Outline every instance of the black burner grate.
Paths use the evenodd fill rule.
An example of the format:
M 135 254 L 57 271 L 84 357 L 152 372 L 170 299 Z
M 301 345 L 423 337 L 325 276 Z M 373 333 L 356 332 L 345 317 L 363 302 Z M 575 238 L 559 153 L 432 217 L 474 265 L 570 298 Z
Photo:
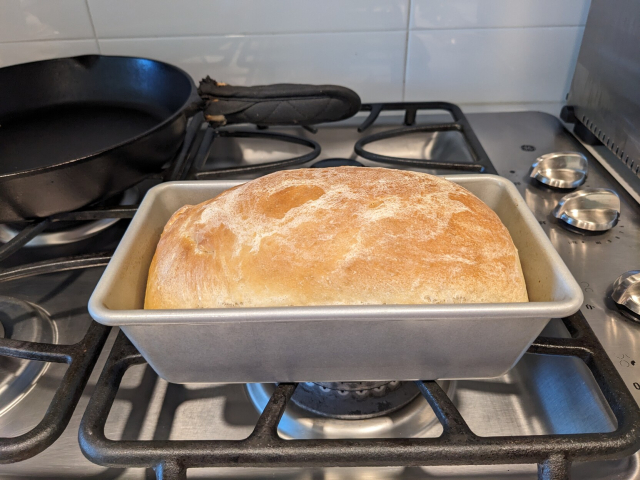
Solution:
M 355 153 L 363 158 L 381 163 L 409 166 L 416 168 L 424 168 L 466 171 L 481 173 L 498 174 L 476 136 L 464 114 L 457 105 L 445 102 L 416 102 L 407 103 L 366 104 L 362 106 L 362 111 L 370 111 L 370 114 L 360 126 L 357 131 L 363 132 L 373 125 L 382 111 L 404 111 L 404 127 L 397 129 L 376 133 L 359 139 L 354 146 Z M 368 144 L 378 141 L 416 133 L 425 133 L 444 132 L 446 131 L 457 131 L 461 133 L 472 157 L 474 163 L 460 163 L 387 156 L 373 153 L 363 149 Z M 454 118 L 452 122 L 415 126 L 417 111 L 446 111 Z
M 250 437 L 237 441 L 113 441 L 105 438 L 104 427 L 122 378 L 128 367 L 146 362 L 121 332 L 118 336 L 83 418 L 80 433 L 81 446 L 85 455 L 98 464 L 115 467 L 153 467 L 159 479 L 183 479 L 188 468 L 235 466 L 293 467 L 310 466 L 406 466 L 537 463 L 540 479 L 567 479 L 571 462 L 619 458 L 632 454 L 640 447 L 640 410 L 581 313 L 579 313 L 563 320 L 572 335 L 571 339 L 537 338 L 528 353 L 579 357 L 589 367 L 619 425 L 613 433 L 592 434 L 501 437 L 479 437 L 472 433 L 455 407 L 435 382 L 419 382 L 418 386 L 443 425 L 443 435 L 438 438 L 359 439 L 353 440 L 282 440 L 277 433 L 277 426 L 296 385 L 283 383 L 276 389 Z M 68 364 L 68 369 L 43 420 L 30 432 L 16 438 L 0 438 L 0 464 L 20 461 L 39 453 L 56 440 L 68 423 L 105 341 L 110 328 L 93 323 L 82 340 L 74 345 L 49 345 L 0 339 L 0 355 Z M 415 117 L 418 110 L 427 109 L 447 110 L 453 115 L 454 123 L 427 126 L 431 129 L 456 130 L 462 132 L 480 172 L 496 173 L 492 165 L 459 108 L 445 103 L 363 105 L 363 109 L 372 112 L 359 129 L 365 131 L 383 110 L 404 110 L 406 127 L 391 133 L 400 135 L 422 130 L 411 130 Z M 0 248 L 0 262 L 16 252 L 52 222 L 134 217 L 136 206 L 65 213 L 29 224 L 11 241 Z M 183 148 L 159 180 L 163 181 L 183 179 L 198 160 L 207 157 L 213 131 L 201 129 L 202 118 L 194 119 L 189 126 Z M 58 259 L 0 270 L 0 282 L 41 274 L 107 265 L 110 254 L 99 253 Z M 370 135 L 361 140 L 360 148 L 376 139 Z M 418 166 L 432 168 L 423 161 Z
M 4 338 L 0 338 L 0 355 L 30 360 L 60 363 L 66 363 L 68 367 L 43 418 L 38 425 L 25 434 L 10 438 L 0 438 L 0 463 L 11 463 L 21 461 L 40 453 L 53 443 L 64 431 L 73 413 L 109 333 L 111 328 L 92 322 L 83 339 L 78 343 L 71 345 L 63 345 L 29 342 Z M 93 255 L 80 258 L 65 259 L 26 265 L 0 271 L 0 283 L 30 276 L 82 268 L 105 266 L 108 262 L 110 255 Z
M 445 102 L 418 102 L 406 103 L 362 104 L 361 112 L 371 112 L 358 128 L 358 132 L 364 132 L 375 124 L 382 111 L 404 111 L 403 127 L 377 133 L 363 137 L 357 141 L 354 147 L 355 153 L 363 158 L 382 164 L 408 166 L 416 168 L 498 174 L 472 129 L 466 117 L 457 105 Z M 256 130 L 217 130 L 209 127 L 203 138 L 198 157 L 194 163 L 193 178 L 200 180 L 230 178 L 248 174 L 259 175 L 304 164 L 318 157 L 321 151 L 320 146 L 313 140 L 300 136 L 279 133 L 263 132 L 266 127 Z M 469 163 L 396 157 L 376 154 L 365 150 L 365 146 L 373 142 L 416 133 L 430 133 L 453 131 L 460 132 L 473 161 Z M 242 165 L 225 168 L 213 168 L 202 171 L 216 138 L 258 138 L 302 145 L 310 148 L 308 153 L 288 159 L 249 165 Z M 446 111 L 452 116 L 453 122 L 414 126 L 418 111 Z M 316 133 L 316 128 L 304 128 L 312 133 Z
M 282 467 L 424 466 L 446 465 L 538 464 L 538 477 L 542 480 L 568 479 L 571 462 L 622 458 L 632 454 L 640 448 L 640 409 L 582 314 L 578 313 L 563 320 L 572 337 L 567 339 L 538 337 L 527 353 L 545 355 L 574 356 L 582 359 L 591 371 L 618 424 L 615 431 L 608 433 L 499 437 L 479 437 L 472 432 L 454 405 L 435 381 L 416 382 L 443 426 L 443 434 L 438 438 L 417 438 L 322 440 L 283 440 L 277 432 L 279 422 L 297 384 L 279 384 L 250 436 L 243 440 L 172 441 L 168 440 L 134 441 L 115 441 L 106 438 L 104 428 L 123 376 L 129 367 L 146 363 L 142 356 L 121 332 L 117 338 L 82 420 L 79 436 L 81 448 L 86 457 L 100 465 L 119 468 L 134 467 L 154 468 L 158 480 L 186 479 L 186 469 L 202 467 Z
M 27 433 L 11 438 L 0 438 L 0 464 L 18 462 L 34 456 L 46 449 L 62 434 L 70 420 L 107 338 L 111 328 L 92 322 L 83 339 L 78 343 L 71 345 L 48 344 L 0 338 L 0 355 L 30 360 L 69 364 L 67 369 L 41 422 Z M 112 208 L 84 210 L 59 214 L 27 224 L 15 237 L 0 248 L 0 262 L 7 259 L 18 251 L 27 243 L 54 222 L 63 221 L 83 221 L 110 218 L 132 218 L 138 206 L 124 206 Z M 106 266 L 111 257 L 111 252 L 72 256 L 0 269 L 0 283 L 32 276 L 74 270 Z M 189 127 L 181 150 L 164 173 L 162 180 L 180 179 L 192 157 L 192 145 L 203 120 L 194 118 Z
M 234 176 L 259 173 L 263 174 L 303 164 L 316 158 L 321 153 L 321 148 L 319 144 L 313 140 L 302 137 L 284 134 L 258 131 L 232 130 L 234 131 L 222 130 L 212 130 L 206 152 L 207 156 L 215 138 L 259 138 L 269 140 L 273 140 L 305 146 L 309 147 L 310 151 L 303 155 L 283 160 L 268 162 L 252 165 L 245 165 L 225 168 L 221 168 L 204 171 L 199 171 L 195 173 L 196 180 L 206 180 L 226 178 Z

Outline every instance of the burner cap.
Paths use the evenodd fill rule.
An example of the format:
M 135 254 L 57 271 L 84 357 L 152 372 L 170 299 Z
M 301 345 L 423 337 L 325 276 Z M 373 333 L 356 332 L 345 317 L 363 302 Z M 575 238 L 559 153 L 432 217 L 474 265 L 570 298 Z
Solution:
M 413 382 L 388 381 L 386 382 L 309 382 L 299 384 L 292 398 L 293 402 L 300 407 L 318 415 L 332 418 L 355 419 L 371 418 L 388 414 L 403 407 L 419 395 L 419 390 Z
M 355 160 L 350 159 L 336 158 L 332 158 L 330 159 L 326 159 L 315 163 L 310 167 L 315 168 L 325 168 L 330 167 L 349 166 L 364 167 L 365 165 Z

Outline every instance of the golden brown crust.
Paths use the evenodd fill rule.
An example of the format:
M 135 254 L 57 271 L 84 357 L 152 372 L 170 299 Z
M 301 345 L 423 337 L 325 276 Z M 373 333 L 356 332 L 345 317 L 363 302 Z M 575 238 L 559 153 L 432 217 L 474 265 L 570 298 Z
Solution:
M 165 227 L 150 268 L 145 301 L 145 309 L 156 309 L 322 305 L 464 303 L 525 302 L 528 298 L 518 255 L 509 233 L 494 212 L 470 192 L 454 183 L 427 174 L 382 168 L 340 167 L 281 171 L 244 184 L 196 206 L 185 206 L 175 213 Z

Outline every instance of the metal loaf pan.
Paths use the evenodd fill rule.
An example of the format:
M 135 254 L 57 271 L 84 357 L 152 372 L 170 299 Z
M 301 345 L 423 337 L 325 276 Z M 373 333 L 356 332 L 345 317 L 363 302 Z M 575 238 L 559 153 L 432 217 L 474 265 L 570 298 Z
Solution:
M 496 212 L 510 232 L 519 252 L 530 299 L 529 303 L 479 304 L 336 306 L 170 310 L 143 310 L 143 303 L 149 266 L 164 225 L 176 210 L 186 204 L 198 204 L 242 182 L 222 181 L 169 182 L 149 190 L 89 301 L 89 313 L 101 324 L 120 327 L 160 376 L 173 383 L 204 382 L 267 382 L 356 381 L 477 378 L 496 377 L 508 371 L 519 359 L 551 318 L 567 316 L 577 311 L 583 302 L 581 289 L 556 251 L 514 185 L 502 177 L 490 175 L 455 175 L 445 177 L 471 191 Z

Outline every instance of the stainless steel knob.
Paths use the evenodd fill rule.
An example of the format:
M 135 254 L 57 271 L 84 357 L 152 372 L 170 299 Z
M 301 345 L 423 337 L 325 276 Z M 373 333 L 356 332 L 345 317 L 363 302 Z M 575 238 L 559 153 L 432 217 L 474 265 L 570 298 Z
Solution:
M 622 275 L 614 282 L 611 297 L 619 306 L 625 307 L 627 311 L 623 309 L 621 313 L 635 321 L 640 321 L 640 270 L 628 271 Z M 633 316 L 634 313 L 637 317 Z
M 584 155 L 578 152 L 557 152 L 543 155 L 539 157 L 533 165 L 530 177 L 535 179 L 544 184 L 554 188 L 560 188 L 567 189 L 576 188 L 584 183 L 586 179 L 588 168 L 588 160 Z
M 590 231 L 605 231 L 610 229 L 617 223 L 620 212 L 620 199 L 614 191 L 606 189 L 598 189 L 592 188 L 573 192 L 564 196 L 554 210 L 553 215 L 557 218 L 578 229 Z

